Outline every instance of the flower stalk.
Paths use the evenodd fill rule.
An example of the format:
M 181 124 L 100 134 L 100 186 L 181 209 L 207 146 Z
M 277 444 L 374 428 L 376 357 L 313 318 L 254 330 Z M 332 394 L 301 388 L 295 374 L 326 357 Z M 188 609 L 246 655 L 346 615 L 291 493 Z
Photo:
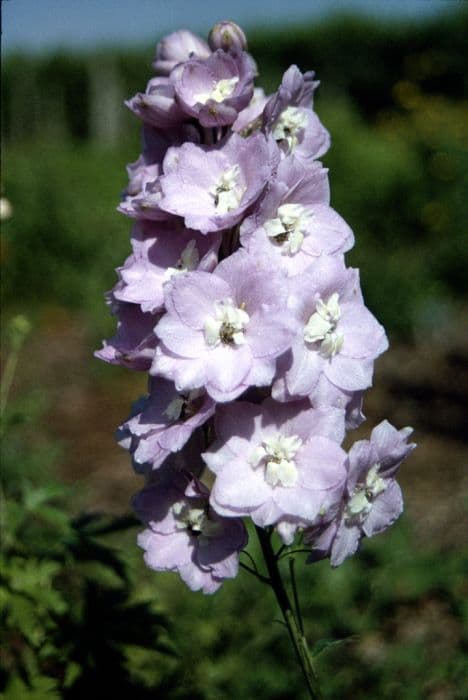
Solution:
M 257 526 L 256 530 L 269 576 L 270 582 L 283 616 L 297 659 L 302 671 L 310 697 L 315 700 L 321 700 L 322 698 L 319 682 L 305 636 L 302 632 L 300 626 L 298 612 L 294 610 L 284 584 L 272 546 L 270 532 Z

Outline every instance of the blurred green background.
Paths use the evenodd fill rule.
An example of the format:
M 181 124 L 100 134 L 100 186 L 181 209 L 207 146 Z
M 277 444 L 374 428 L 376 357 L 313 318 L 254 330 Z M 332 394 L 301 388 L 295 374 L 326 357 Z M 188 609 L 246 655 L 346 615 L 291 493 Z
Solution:
M 190 592 L 170 575 L 155 575 L 145 569 L 134 542 L 137 528 L 130 515 L 129 498 L 142 484 L 132 473 L 127 455 L 115 446 L 111 436 L 144 386 L 144 376 L 94 361 L 92 352 L 113 330 L 102 296 L 115 282 L 113 270 L 129 254 L 129 221 L 114 210 L 126 182 L 125 164 L 139 157 L 139 123 L 121 106 L 124 99 L 143 89 L 150 75 L 151 46 L 140 50 L 8 55 L 2 66 L 3 142 L 2 195 L 11 203 L 11 216 L 2 222 L 1 255 L 4 330 L 2 348 L 4 380 L 4 400 L 2 486 L 3 500 L 2 603 L 3 642 L 0 654 L 0 681 L 5 699 L 82 698 L 99 684 L 132 698 L 275 699 L 304 698 L 301 682 L 270 592 L 244 572 L 211 599 Z M 365 436 L 384 416 L 399 427 L 413 425 L 419 447 L 401 473 L 407 512 L 391 532 L 364 544 L 362 553 L 333 572 L 325 562 L 307 568 L 298 560 L 297 571 L 307 635 L 316 652 L 326 698 L 397 698 L 443 700 L 468 697 L 464 660 L 468 650 L 466 512 L 468 345 L 467 313 L 468 201 L 467 12 L 462 10 L 441 18 L 403 24 L 344 17 L 287 31 L 251 31 L 248 44 L 259 65 L 262 86 L 272 92 L 290 63 L 315 71 L 321 83 L 314 106 L 332 136 L 332 148 L 323 161 L 330 169 L 332 204 L 354 229 L 357 243 L 346 259 L 360 269 L 366 302 L 388 329 L 392 348 L 377 364 L 375 386 L 364 403 L 368 422 L 352 438 Z M 17 315 L 28 317 L 29 331 Z

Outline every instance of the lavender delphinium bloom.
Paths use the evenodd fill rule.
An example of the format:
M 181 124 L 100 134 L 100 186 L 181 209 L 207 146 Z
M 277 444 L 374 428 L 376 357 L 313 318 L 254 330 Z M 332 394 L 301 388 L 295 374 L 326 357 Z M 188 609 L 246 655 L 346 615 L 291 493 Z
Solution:
M 109 296 L 109 303 L 113 314 L 118 318 L 116 335 L 110 339 L 103 341 L 103 348 L 95 352 L 95 356 L 111 364 L 123 365 L 131 369 L 142 371 L 148 371 L 151 366 L 158 341 L 153 331 L 160 317 L 161 316 L 143 312 L 138 305 L 117 301 L 112 293 Z
M 162 77 L 154 77 L 148 83 L 144 93 L 138 93 L 125 103 L 130 110 L 147 124 L 160 129 L 165 129 L 173 127 L 187 120 L 187 114 L 180 106 L 176 98 L 174 85 L 170 78 Z
M 271 185 L 256 211 L 242 223 L 240 234 L 242 245 L 255 257 L 269 256 L 291 276 L 298 274 L 307 268 L 316 256 L 323 254 L 336 254 L 350 249 L 354 242 L 354 236 L 348 225 L 329 205 L 330 196 L 327 170 L 317 163 L 313 163 L 307 168 L 294 158 L 290 157 L 283 160 L 278 167 L 277 176 Z
M 249 386 L 266 386 L 272 381 L 276 366 L 275 359 L 287 350 L 291 341 L 290 317 L 282 312 L 286 304 L 287 284 L 283 274 L 250 258 L 244 251 L 239 251 L 219 264 L 212 274 L 197 271 L 173 278 L 165 287 L 165 301 L 167 312 L 154 330 L 161 341 L 160 351 L 155 358 L 151 372 L 172 379 L 181 391 L 204 387 L 215 401 L 229 401 L 240 395 Z
M 182 29 L 166 36 L 157 44 L 155 56 L 152 66 L 157 74 L 161 75 L 168 76 L 174 67 L 178 64 L 194 57 L 201 58 L 207 58 L 211 52 L 207 42 L 186 29 Z
M 215 592 L 227 578 L 233 578 L 238 574 L 239 552 L 247 543 L 247 534 L 241 518 L 222 518 L 209 507 L 209 491 L 203 484 L 187 475 L 175 473 L 170 482 L 151 485 L 136 495 L 133 502 L 135 510 L 147 527 L 138 537 L 138 545 L 145 550 L 144 558 L 147 565 L 157 571 L 176 571 L 192 590 L 210 594 Z
M 164 174 L 160 179 L 163 196 L 159 206 L 167 212 L 183 217 L 187 227 L 206 233 L 224 230 L 238 223 L 263 192 L 279 162 L 279 153 L 275 143 L 259 133 L 245 139 L 236 134 L 212 148 L 187 143 L 179 148 L 170 149 L 163 163 Z
M 215 403 L 202 389 L 184 393 L 178 392 L 173 383 L 161 378 L 150 378 L 149 394 L 137 403 L 131 416 L 119 429 L 119 440 L 123 446 L 131 452 L 134 465 L 137 471 L 144 471 L 143 465 L 150 465 L 154 469 L 158 468 L 170 453 L 180 451 L 195 430 L 202 425 L 214 414 Z
M 307 164 L 325 154 L 330 146 L 330 137 L 328 132 L 323 126 L 312 108 L 312 96 L 319 83 L 313 80 L 314 72 L 301 73 L 297 67 L 293 65 L 285 73 L 278 91 L 269 100 L 264 108 L 263 117 L 264 129 L 274 137 L 285 155 L 293 154 L 297 158 Z
M 249 515 L 257 525 L 263 527 L 280 522 L 284 519 L 298 523 L 311 522 L 329 512 L 341 499 L 346 477 L 346 454 L 339 445 L 344 435 L 344 413 L 336 409 L 319 410 L 311 408 L 306 401 L 283 405 L 268 399 L 260 406 L 242 402 L 217 409 L 216 428 L 218 440 L 203 457 L 209 467 L 216 475 L 211 496 L 211 502 L 216 511 L 226 516 Z
M 179 221 L 169 224 L 159 224 L 149 221 L 142 221 L 134 226 L 131 237 L 133 253 L 118 271 L 120 280 L 114 292 L 115 299 L 138 304 L 144 312 L 153 312 L 164 309 L 164 284 L 175 275 L 198 269 L 209 271 L 213 270 L 217 263 L 217 256 L 220 240 L 219 235 L 204 236 L 195 231 L 189 231 L 182 226 Z
M 394 477 L 401 463 L 417 445 L 406 442 L 412 432 L 411 428 L 396 430 L 386 419 L 372 430 L 370 441 L 362 440 L 355 443 L 349 453 L 349 470 L 343 502 L 339 515 L 328 527 L 318 532 L 313 530 L 305 537 L 313 546 L 310 562 L 329 555 L 332 566 L 338 566 L 347 558 L 356 552 L 363 536 L 370 537 L 383 531 L 392 525 L 400 515 L 403 509 L 403 501 L 400 487 Z
M 219 49 L 205 59 L 192 59 L 178 66 L 171 74 L 171 80 L 174 86 L 178 104 L 185 114 L 195 118 L 205 127 L 223 126 L 231 124 L 236 120 L 238 113 L 248 105 L 253 95 L 254 70 L 250 57 L 243 51 L 236 51 L 228 53 L 223 50 Z
M 346 392 L 362 391 L 371 385 L 374 360 L 389 346 L 384 330 L 363 303 L 357 270 L 345 268 L 341 256 L 321 256 L 310 265 L 307 271 L 289 279 L 290 293 L 289 304 L 296 321 L 296 334 L 292 346 L 290 356 L 282 361 L 272 394 L 277 400 L 284 401 L 299 396 L 308 396 L 313 403 L 327 394 L 326 388 L 318 382 L 330 383 L 335 387 Z
M 162 132 L 149 125 L 144 125 L 142 132 L 143 150 L 138 160 L 127 166 L 129 181 L 118 210 L 128 216 L 137 219 L 163 220 L 174 219 L 171 215 L 159 208 L 159 201 L 162 196 L 158 180 L 162 172 L 162 163 L 169 146 L 179 145 L 187 141 L 197 143 L 200 135 L 193 125 L 183 124 L 179 128 L 166 130 Z
M 152 184 L 156 184 L 158 178 L 161 173 L 161 167 L 159 163 L 146 163 L 143 155 L 137 161 L 127 166 L 129 177 L 129 183 L 123 195 L 123 198 L 118 207 L 120 212 L 132 218 L 146 218 L 154 220 L 166 220 L 170 218 L 167 213 L 159 209 L 158 202 L 161 197 L 160 189 L 156 186 L 152 187 Z

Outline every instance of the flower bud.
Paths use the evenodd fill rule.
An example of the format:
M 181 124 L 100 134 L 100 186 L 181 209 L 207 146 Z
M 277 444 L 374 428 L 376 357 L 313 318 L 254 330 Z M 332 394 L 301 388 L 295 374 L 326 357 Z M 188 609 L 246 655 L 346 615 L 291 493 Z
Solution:
M 231 21 L 224 21 L 217 24 L 210 30 L 208 41 L 210 48 L 214 51 L 218 49 L 223 49 L 224 51 L 237 50 L 247 50 L 247 40 L 245 35 L 241 28 L 235 23 Z

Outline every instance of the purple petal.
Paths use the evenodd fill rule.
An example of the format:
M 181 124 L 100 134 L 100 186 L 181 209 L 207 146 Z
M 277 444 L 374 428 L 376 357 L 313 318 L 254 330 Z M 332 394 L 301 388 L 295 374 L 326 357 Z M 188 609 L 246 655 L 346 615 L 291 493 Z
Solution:
M 388 485 L 384 492 L 378 495 L 373 502 L 371 509 L 363 525 L 363 530 L 366 535 L 370 537 L 383 531 L 389 527 L 396 521 L 403 511 L 403 500 L 401 490 L 396 481 L 392 480 Z
M 349 526 L 342 522 L 339 527 L 335 538 L 332 545 L 330 559 L 331 565 L 335 567 L 341 565 L 345 559 L 353 555 L 358 549 L 361 538 L 361 531 L 359 525 L 351 525 Z

